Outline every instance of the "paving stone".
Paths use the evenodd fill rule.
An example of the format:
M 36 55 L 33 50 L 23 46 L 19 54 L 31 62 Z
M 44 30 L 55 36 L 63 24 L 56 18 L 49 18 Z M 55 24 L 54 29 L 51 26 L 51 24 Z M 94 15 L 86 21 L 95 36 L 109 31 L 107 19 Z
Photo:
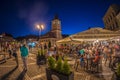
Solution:
M 6 63 L 0 64 L 0 80 L 1 80 L 2 77 L 6 75 L 4 74 L 6 74 L 10 73 L 9 75 L 4 79 L 9 80 L 17 80 L 19 78 L 20 78 L 19 80 L 23 80 L 21 79 L 28 80 L 47 80 L 46 77 L 46 70 L 45 72 L 46 65 L 42 65 L 39 69 L 39 67 L 40 66 L 36 65 L 36 50 L 31 51 L 34 53 L 30 53 L 29 57 L 28 58 L 28 69 L 26 73 L 24 73 L 23 68 L 23 64 L 20 54 L 18 55 L 19 57 L 19 64 L 20 64 L 19 68 L 18 68 L 12 72 L 11 73 L 10 72 L 11 71 L 15 68 L 16 64 L 16 63 L 14 59 L 15 58 L 8 59 Z M 112 76 L 112 73 L 110 74 L 111 71 L 108 69 L 107 68 L 109 67 L 103 67 L 105 66 L 101 67 L 104 68 L 103 71 L 104 69 L 103 73 L 96 73 L 96 74 L 85 72 L 87 71 L 83 71 L 85 70 L 79 67 L 81 66 L 78 67 L 78 71 L 76 71 L 73 69 L 74 61 L 76 60 L 72 59 L 71 61 L 71 58 L 68 58 L 72 68 L 70 69 L 74 71 L 74 80 L 110 80 Z M 102 64 L 104 64 L 103 61 Z M 40 76 L 41 75 L 43 76 Z

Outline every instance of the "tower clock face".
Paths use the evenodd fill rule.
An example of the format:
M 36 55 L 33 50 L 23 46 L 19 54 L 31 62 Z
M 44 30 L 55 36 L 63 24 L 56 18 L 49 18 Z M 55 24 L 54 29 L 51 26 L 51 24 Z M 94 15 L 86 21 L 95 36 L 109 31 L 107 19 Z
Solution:
M 60 24 L 59 20 L 58 23 L 59 24 Z
M 52 23 L 52 30 L 60 30 L 61 28 L 61 24 L 59 20 L 53 20 Z
M 53 21 L 53 24 L 55 24 L 55 21 Z
M 60 24 L 60 21 L 53 21 L 53 24 Z

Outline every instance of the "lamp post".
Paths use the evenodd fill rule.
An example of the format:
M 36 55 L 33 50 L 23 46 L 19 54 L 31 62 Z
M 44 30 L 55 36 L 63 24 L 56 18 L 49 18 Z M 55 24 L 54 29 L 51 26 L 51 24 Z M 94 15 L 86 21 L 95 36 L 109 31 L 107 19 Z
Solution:
M 36 26 L 38 30 L 38 40 L 39 40 L 41 32 L 44 28 L 44 25 L 41 25 L 37 24 Z
M 38 41 L 40 44 L 39 38 L 40 40 L 40 35 L 43 29 L 44 29 L 44 25 L 41 25 L 37 24 L 36 26 L 38 30 Z

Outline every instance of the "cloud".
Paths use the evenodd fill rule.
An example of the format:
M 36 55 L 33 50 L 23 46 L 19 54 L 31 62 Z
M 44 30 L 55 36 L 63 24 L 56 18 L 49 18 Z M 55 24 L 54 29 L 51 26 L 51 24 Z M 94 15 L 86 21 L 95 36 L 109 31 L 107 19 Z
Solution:
M 48 11 L 48 6 L 43 2 L 38 1 L 34 1 L 28 2 L 24 0 L 22 0 L 18 1 L 18 5 L 17 3 L 18 9 L 18 14 L 19 18 L 25 20 L 26 23 L 30 26 L 34 26 L 35 23 L 42 23 L 46 21 L 46 19 Z

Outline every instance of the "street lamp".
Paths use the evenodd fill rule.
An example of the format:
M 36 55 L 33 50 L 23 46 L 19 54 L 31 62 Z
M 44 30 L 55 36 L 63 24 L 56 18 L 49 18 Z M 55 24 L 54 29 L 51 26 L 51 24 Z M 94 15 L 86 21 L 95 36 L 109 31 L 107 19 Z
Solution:
M 44 25 L 41 25 L 37 24 L 36 26 L 39 32 L 37 33 L 39 33 L 38 36 L 38 40 L 39 40 L 41 32 L 44 28 Z

